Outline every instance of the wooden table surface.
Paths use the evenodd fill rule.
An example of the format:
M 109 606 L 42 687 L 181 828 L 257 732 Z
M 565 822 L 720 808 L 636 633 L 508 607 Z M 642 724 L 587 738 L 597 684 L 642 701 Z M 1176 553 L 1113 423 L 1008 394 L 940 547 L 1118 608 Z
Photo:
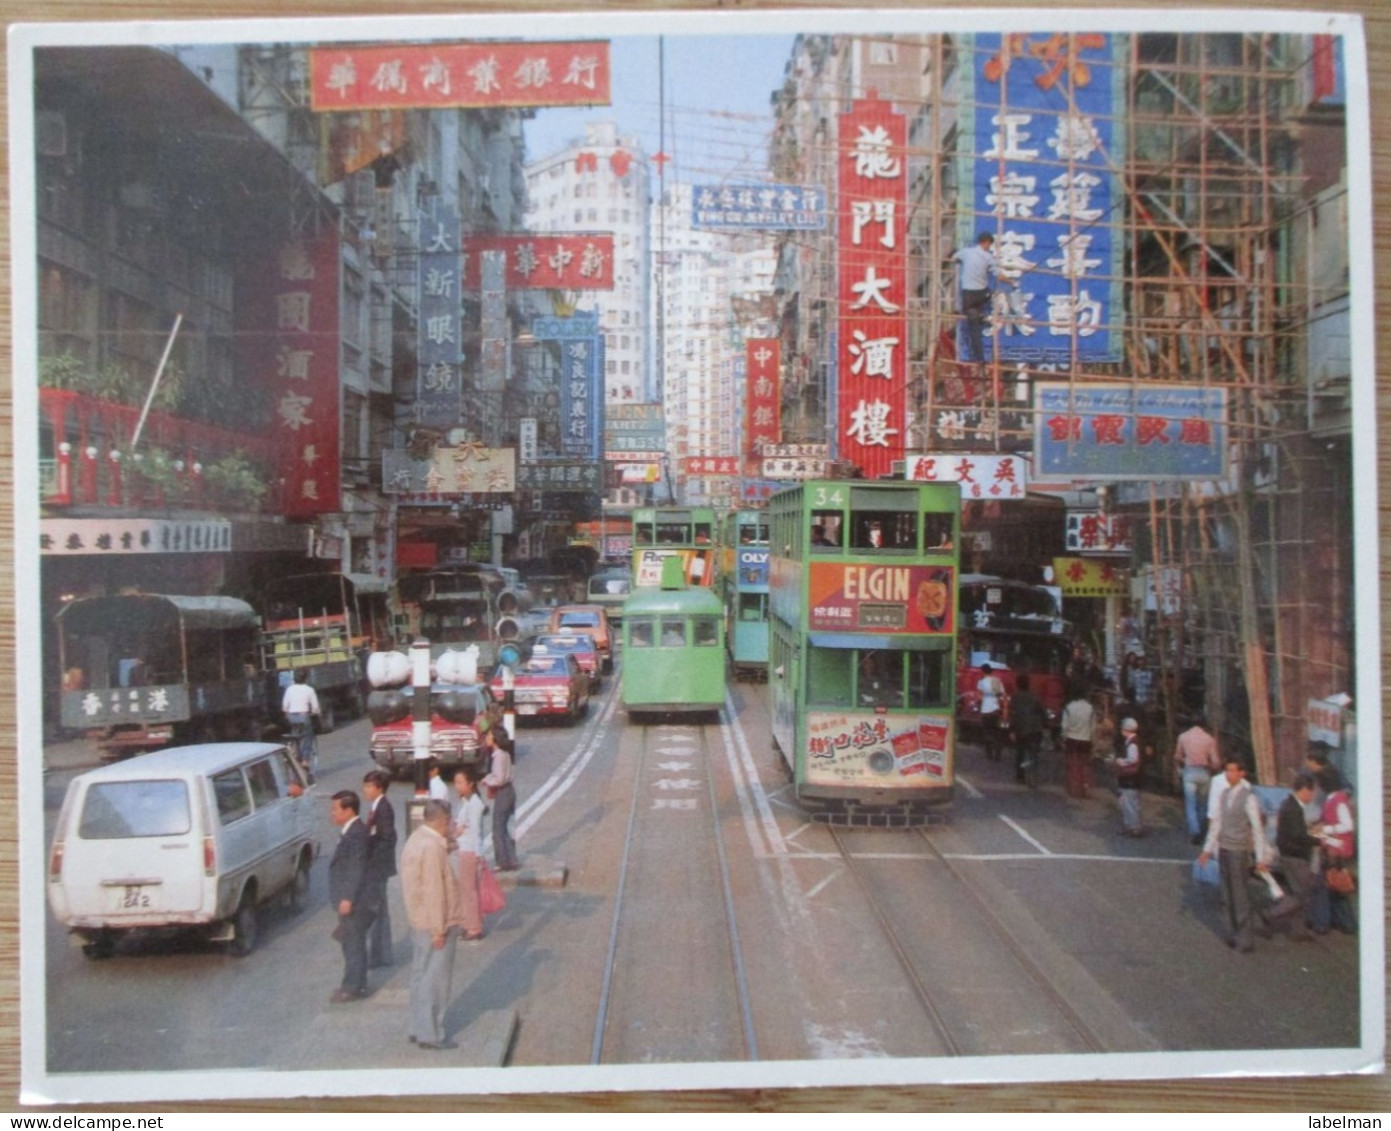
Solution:
M 462 1100 L 470 1111 L 640 1111 L 656 1109 L 687 1111 L 1033 1111 L 1068 1112 L 1221 1110 L 1324 1113 L 1391 1112 L 1391 1084 L 1384 1075 L 1329 1078 L 1251 1078 L 1242 1080 L 893 1087 L 500 1095 Z M 731 0 L 727 3 L 651 3 L 639 0 L 598 3 L 522 0 L 506 3 L 463 3 L 451 0 L 257 0 L 0 0 L 4 22 L 164 19 L 546 11 L 767 11 L 867 7 L 910 10 L 930 5 L 888 1 L 871 4 Z M 1391 267 L 1385 223 L 1380 223 L 1375 204 L 1383 191 L 1391 191 L 1391 0 L 1377 0 L 1364 8 L 1372 109 L 1372 149 L 1378 324 L 1391 309 Z M 0 835 L 0 1109 L 17 1110 L 19 1042 L 17 856 L 13 822 Z M 13 574 L 11 415 L 8 395 L 0 410 L 0 639 L 0 773 L 9 793 L 15 770 Z M 343 1110 L 447 1110 L 461 1105 L 451 1098 L 272 1101 L 198 1105 L 197 1109 L 213 1111 Z M 0 371 L 10 374 L 8 176 L 0 229 Z M 1382 531 L 1391 528 L 1387 460 L 1378 460 Z M 1391 377 L 1378 379 L 1378 418 L 1383 436 L 1387 431 Z M 1382 619 L 1388 624 L 1388 538 L 1381 534 Z M 1378 369 L 1391 373 L 1391 333 L 1382 332 L 1377 351 Z M 1342 5 L 1261 3 L 1267 9 L 1351 11 Z M 147 1104 L 128 1110 L 189 1111 L 196 1106 Z M 1182 6 L 1196 9 L 1238 6 L 1188 1 Z M 1114 3 L 1073 3 L 1075 8 L 1115 8 Z M 8 174 L 7 139 L 0 156 Z M 983 4 L 955 4 L 960 9 L 991 7 Z M 1168 7 L 1131 2 L 1123 7 Z

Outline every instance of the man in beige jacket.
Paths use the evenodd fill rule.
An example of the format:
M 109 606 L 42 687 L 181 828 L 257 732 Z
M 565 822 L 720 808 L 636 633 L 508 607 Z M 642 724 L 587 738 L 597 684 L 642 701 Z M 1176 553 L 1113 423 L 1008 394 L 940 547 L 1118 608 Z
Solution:
M 447 1039 L 444 1022 L 448 1004 L 461 912 L 459 887 L 449 863 L 448 834 L 452 812 L 446 803 L 431 799 L 424 804 L 423 822 L 408 839 L 400 859 L 399 872 L 408 921 L 412 930 L 412 963 L 410 985 L 410 1041 L 421 1048 L 433 1050 L 455 1049 L 457 1044 Z

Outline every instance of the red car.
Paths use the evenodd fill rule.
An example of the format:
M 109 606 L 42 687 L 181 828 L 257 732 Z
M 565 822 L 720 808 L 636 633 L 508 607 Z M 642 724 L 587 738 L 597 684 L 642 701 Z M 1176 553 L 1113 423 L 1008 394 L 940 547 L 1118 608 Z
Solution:
M 538 654 L 534 651 L 532 656 L 521 664 L 514 674 L 515 704 L 518 717 L 562 716 L 572 723 L 582 719 L 589 709 L 589 680 L 573 656 L 566 654 Z M 502 673 L 497 673 L 490 682 L 490 689 L 496 697 L 503 698 L 505 694 Z
M 543 653 L 572 655 L 588 678 L 590 692 L 598 691 L 602 685 L 602 671 L 600 654 L 592 636 L 567 630 L 560 633 L 545 634 L 536 637 L 533 647 Z

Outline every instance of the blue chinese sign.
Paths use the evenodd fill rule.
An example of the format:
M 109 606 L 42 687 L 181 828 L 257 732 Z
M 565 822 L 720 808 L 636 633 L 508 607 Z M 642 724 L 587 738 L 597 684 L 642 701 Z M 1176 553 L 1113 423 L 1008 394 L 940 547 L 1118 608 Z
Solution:
M 1085 480 L 1218 479 L 1226 476 L 1228 443 L 1225 390 L 1177 385 L 1086 384 L 1040 382 L 1035 385 L 1035 430 L 1034 445 L 1036 476 Z
M 826 226 L 826 200 L 824 191 L 818 186 L 782 184 L 695 185 L 692 195 L 692 227 L 699 229 L 709 228 L 769 230 L 824 230 Z
M 417 425 L 445 431 L 459 423 L 462 383 L 461 365 L 462 357 L 460 315 L 460 225 L 457 213 L 441 205 L 432 215 L 421 214 L 419 223 L 418 276 L 420 299 L 418 352 L 419 374 L 415 412 Z
M 1018 283 L 1015 289 L 999 286 L 993 296 L 986 356 L 1034 364 L 1114 361 L 1120 359 L 1123 194 L 1115 171 L 1126 147 L 1121 125 L 1126 106 L 1123 37 L 1096 33 L 975 35 L 971 76 L 974 136 L 961 177 L 969 188 L 974 212 L 960 219 L 958 247 L 974 245 L 980 232 L 991 232 L 1000 273 Z M 958 332 L 958 356 L 966 356 L 964 319 Z
M 579 312 L 567 318 L 550 317 L 533 320 L 533 333 L 537 339 L 557 341 L 561 352 L 561 450 L 565 458 L 599 461 L 602 428 L 599 416 L 602 400 L 599 383 L 603 372 L 603 342 L 598 327 L 598 314 L 590 312 Z

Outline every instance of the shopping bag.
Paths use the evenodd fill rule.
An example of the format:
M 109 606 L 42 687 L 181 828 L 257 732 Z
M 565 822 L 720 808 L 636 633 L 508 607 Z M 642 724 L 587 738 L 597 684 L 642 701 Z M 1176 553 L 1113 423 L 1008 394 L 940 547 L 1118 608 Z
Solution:
M 482 914 L 486 915 L 500 912 L 506 908 L 506 897 L 495 875 L 485 862 L 480 861 L 479 882 L 479 907 Z
M 1192 866 L 1192 878 L 1195 883 L 1216 886 L 1220 886 L 1220 872 L 1218 862 L 1215 856 L 1210 858 L 1204 864 L 1200 859 L 1195 859 Z

